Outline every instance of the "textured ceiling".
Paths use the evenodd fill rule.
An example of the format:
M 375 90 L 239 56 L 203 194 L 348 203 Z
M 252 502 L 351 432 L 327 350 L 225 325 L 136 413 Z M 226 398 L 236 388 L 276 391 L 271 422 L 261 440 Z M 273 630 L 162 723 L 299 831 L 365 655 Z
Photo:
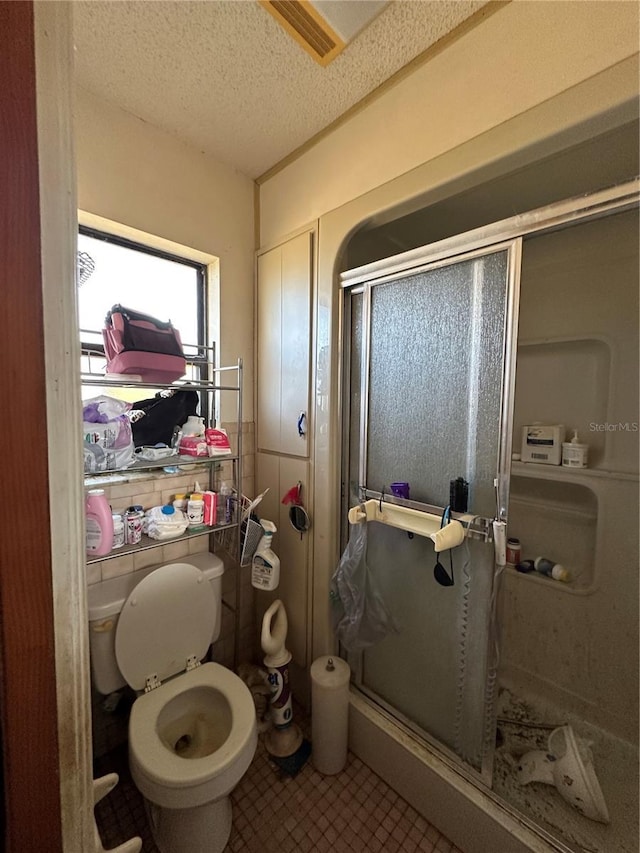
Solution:
M 406 64 L 485 4 L 486 0 L 393 0 L 328 67 L 321 68 L 255 0 L 180 0 L 169 2 L 165 0 L 75 0 L 73 6 L 77 81 L 80 86 L 156 126 L 175 135 L 251 177 L 256 178 L 323 129 Z

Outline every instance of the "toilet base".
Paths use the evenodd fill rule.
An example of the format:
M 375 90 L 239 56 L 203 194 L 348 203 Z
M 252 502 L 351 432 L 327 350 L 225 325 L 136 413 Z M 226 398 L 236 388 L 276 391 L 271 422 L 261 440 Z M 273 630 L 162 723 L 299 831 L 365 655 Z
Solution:
M 232 825 L 232 810 L 230 798 L 226 796 L 216 801 L 192 808 L 178 809 L 164 808 L 145 800 L 145 806 L 153 837 L 160 853 L 222 853 L 230 837 Z

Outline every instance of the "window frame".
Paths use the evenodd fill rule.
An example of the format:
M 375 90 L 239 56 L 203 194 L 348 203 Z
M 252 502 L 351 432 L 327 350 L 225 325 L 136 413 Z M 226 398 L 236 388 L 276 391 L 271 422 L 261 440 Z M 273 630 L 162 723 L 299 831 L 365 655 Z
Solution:
M 207 315 L 208 295 L 208 288 L 207 265 L 202 263 L 119 236 L 87 226 L 79 225 L 77 232 L 81 235 L 166 260 L 178 263 L 194 269 L 197 275 L 197 326 L 198 340 L 184 342 L 201 347 L 207 346 L 208 332 L 208 319 Z M 101 346 L 84 342 L 80 336 L 81 349 L 100 352 Z M 187 357 L 187 361 L 195 364 L 207 361 L 206 357 Z
M 196 284 L 197 288 L 196 305 L 197 316 L 196 320 L 198 341 L 182 341 L 185 348 L 192 351 L 185 354 L 186 363 L 194 367 L 198 379 L 204 382 L 211 381 L 210 366 L 216 362 L 216 348 L 214 343 L 209 344 L 209 317 L 208 312 L 209 292 L 208 268 L 207 264 L 118 235 L 89 226 L 78 224 L 78 234 L 155 257 L 178 263 L 191 268 L 196 272 Z M 83 340 L 82 331 L 100 332 L 102 329 L 88 330 L 79 329 L 80 350 L 88 355 L 104 356 L 103 344 Z M 211 412 L 211 402 L 207 393 L 199 393 L 201 413 L 207 418 L 214 414 L 215 404 Z M 194 347 L 198 352 L 193 353 Z

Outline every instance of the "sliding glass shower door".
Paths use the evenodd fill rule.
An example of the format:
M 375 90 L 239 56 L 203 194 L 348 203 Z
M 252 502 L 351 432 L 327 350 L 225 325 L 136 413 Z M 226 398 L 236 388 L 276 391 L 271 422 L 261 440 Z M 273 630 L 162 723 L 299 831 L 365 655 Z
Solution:
M 461 476 L 469 485 L 468 515 L 462 521 L 476 532 L 455 549 L 436 555 L 430 539 L 375 522 L 368 524 L 368 568 L 399 628 L 352 660 L 359 688 L 398 719 L 464 762 L 469 771 L 489 781 L 492 757 L 492 693 L 495 638 L 492 621 L 495 579 L 493 547 L 483 535 L 495 517 L 501 517 L 508 498 L 502 486 L 511 450 L 509 425 L 512 403 L 513 342 L 517 320 L 517 279 L 519 268 L 520 240 L 432 262 L 426 249 L 422 259 L 412 253 L 407 269 L 398 257 L 344 275 L 345 427 L 345 493 L 349 506 L 373 497 L 440 514 L 450 502 L 450 482 Z M 390 495 L 391 482 L 409 482 L 409 500 Z M 443 586 L 443 570 L 455 581 Z M 442 567 L 433 574 L 438 555 Z

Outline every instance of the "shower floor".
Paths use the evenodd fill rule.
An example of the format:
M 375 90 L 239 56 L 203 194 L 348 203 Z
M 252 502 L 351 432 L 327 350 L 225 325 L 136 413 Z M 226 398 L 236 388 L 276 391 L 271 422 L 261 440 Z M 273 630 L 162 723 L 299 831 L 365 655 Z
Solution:
M 531 696 L 524 696 L 503 686 L 498 697 L 498 737 L 493 776 L 493 791 L 566 845 L 580 853 L 638 853 L 638 748 L 560 709 Z M 545 749 L 551 729 L 539 729 L 534 726 L 542 723 L 555 726 L 570 724 L 578 736 L 592 742 L 594 767 L 612 822 L 606 825 L 587 819 L 564 800 L 553 786 L 540 783 L 521 785 L 517 782 L 515 771 L 518 757 L 532 749 Z M 500 722 L 501 717 L 517 721 L 513 723 Z

